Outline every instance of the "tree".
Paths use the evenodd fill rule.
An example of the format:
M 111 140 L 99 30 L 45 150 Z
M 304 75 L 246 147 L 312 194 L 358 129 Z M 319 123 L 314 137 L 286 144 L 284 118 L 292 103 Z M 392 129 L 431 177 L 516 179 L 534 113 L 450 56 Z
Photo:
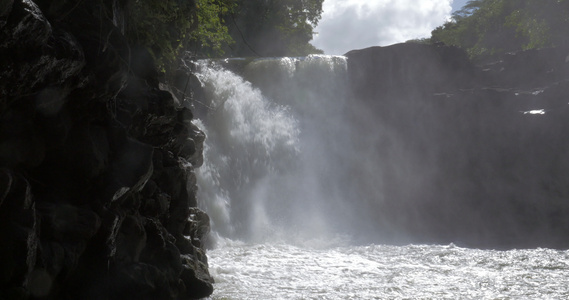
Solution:
M 231 8 L 231 0 L 170 0 L 166 1 L 156 0 L 137 0 L 131 2 L 129 9 L 129 16 L 127 36 L 131 44 L 146 47 L 156 59 L 159 66 L 166 72 L 175 67 L 183 49 L 200 47 L 210 52 L 222 53 L 223 46 L 232 42 L 222 18 L 223 15 L 228 13 Z
M 309 44 L 313 34 L 313 30 L 320 19 L 323 0 L 170 0 L 166 1 L 154 0 L 131 0 L 129 10 L 129 19 L 126 34 L 131 44 L 147 48 L 154 57 L 162 71 L 167 73 L 176 68 L 181 55 L 186 50 L 199 57 L 206 57 L 226 55 L 233 56 L 297 56 L 323 52 Z
M 471 0 L 462 9 L 453 14 L 452 20 L 437 28 L 432 33 L 432 41 L 463 47 L 473 57 L 511 51 L 548 47 L 567 44 L 568 38 L 566 33 L 569 23 L 569 0 Z
M 185 45 L 185 49 L 194 52 L 200 52 L 202 56 L 223 55 L 227 46 L 234 43 L 233 38 L 229 35 L 227 26 L 223 17 L 231 13 L 235 6 L 232 0 L 198 0 L 198 23 L 197 30 L 193 32 L 190 41 Z
M 313 53 L 322 53 L 322 51 L 315 48 L 309 43 L 312 38 L 314 29 L 321 17 L 323 0 L 235 0 L 236 6 L 233 12 L 225 17 L 230 34 L 236 42 L 230 52 L 236 56 L 298 56 Z

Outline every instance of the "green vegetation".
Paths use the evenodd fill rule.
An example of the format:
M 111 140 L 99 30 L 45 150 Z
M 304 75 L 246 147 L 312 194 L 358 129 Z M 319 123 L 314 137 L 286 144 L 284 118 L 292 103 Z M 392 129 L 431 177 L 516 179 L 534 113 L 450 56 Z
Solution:
M 197 30 L 193 32 L 188 43 L 184 48 L 192 47 L 201 49 L 204 54 L 209 54 L 214 53 L 220 55 L 224 54 L 224 47 L 233 43 L 232 37 L 229 34 L 223 16 L 232 12 L 235 6 L 235 4 L 230 0 L 219 0 L 215 1 L 207 0 L 198 0 L 198 21 Z
M 184 50 L 188 50 L 200 57 L 223 56 L 287 56 L 304 55 L 321 52 L 309 43 L 312 38 L 314 28 L 320 19 L 323 0 L 145 0 L 131 0 L 129 7 L 129 17 L 126 35 L 132 44 L 146 47 L 156 59 L 162 71 L 167 72 L 173 67 Z
M 454 13 L 450 21 L 432 31 L 431 42 L 441 42 L 448 45 L 454 45 L 465 49 L 472 58 L 511 51 L 532 49 L 564 45 L 568 45 L 569 39 L 567 32 L 569 25 L 569 0 L 471 0 L 460 10 Z
M 309 43 L 312 38 L 314 29 L 321 17 L 323 0 L 235 0 L 235 8 L 231 14 L 225 16 L 226 23 L 233 38 L 236 42 L 230 51 L 233 56 L 300 56 L 315 53 L 323 53 Z
M 231 43 L 231 39 L 221 17 L 231 9 L 231 0 L 212 1 L 208 0 L 187 0 L 149 1 L 135 0 L 130 3 L 127 37 L 132 44 L 146 47 L 155 58 L 162 71 L 167 71 L 175 64 L 183 49 L 193 44 L 198 44 L 205 49 L 222 53 L 222 45 Z

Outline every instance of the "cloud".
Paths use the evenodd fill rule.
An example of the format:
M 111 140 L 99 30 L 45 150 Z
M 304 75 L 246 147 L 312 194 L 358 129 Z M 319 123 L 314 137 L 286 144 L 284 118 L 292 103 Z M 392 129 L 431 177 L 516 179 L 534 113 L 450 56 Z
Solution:
M 453 12 L 458 10 L 462 9 L 462 7 L 466 5 L 467 1 L 468 0 L 454 0 L 452 4 Z
M 343 54 L 351 50 L 374 46 L 384 46 L 416 38 L 428 37 L 433 29 L 443 24 L 450 16 L 452 10 L 451 6 L 452 0 L 324 0 L 322 18 L 315 30 L 317 32 L 312 43 L 316 47 L 324 50 L 326 54 Z

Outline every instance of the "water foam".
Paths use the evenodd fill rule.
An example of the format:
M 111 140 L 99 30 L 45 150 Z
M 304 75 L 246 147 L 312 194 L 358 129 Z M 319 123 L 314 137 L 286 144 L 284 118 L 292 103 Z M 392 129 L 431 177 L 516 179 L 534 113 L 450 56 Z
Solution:
M 340 208 L 344 203 L 339 176 L 344 173 L 342 163 L 350 135 L 342 125 L 342 112 L 345 105 L 345 80 L 347 65 L 345 57 L 312 55 L 304 58 L 279 58 L 254 60 L 244 68 L 244 78 L 207 61 L 201 61 L 197 75 L 202 85 L 207 104 L 211 108 L 200 122 L 207 136 L 204 152 L 204 166 L 197 170 L 200 204 L 211 217 L 213 230 L 222 236 L 256 241 L 275 240 L 299 241 L 322 237 L 336 230 L 331 230 L 331 223 L 338 223 L 338 211 L 348 211 Z
M 293 162 L 298 154 L 298 129 L 297 122 L 290 114 L 287 107 L 270 103 L 259 90 L 230 71 L 208 66 L 206 62 L 202 62 L 198 76 L 206 93 L 208 104 L 212 108 L 200 123 L 207 136 L 204 148 L 204 165 L 197 170 L 200 204 L 212 217 L 212 229 L 224 236 L 234 237 L 236 233 L 249 236 L 260 234 L 259 230 L 271 230 L 263 197 L 265 185 L 279 176 L 280 171 L 284 166 Z
M 347 246 L 316 249 L 285 244 L 243 244 L 217 248 L 210 252 L 211 271 L 217 283 L 212 299 L 565 299 L 569 293 L 569 252 L 546 249 L 536 249 L 503 251 L 468 249 L 450 245 L 424 245 L 390 246 L 383 245 Z

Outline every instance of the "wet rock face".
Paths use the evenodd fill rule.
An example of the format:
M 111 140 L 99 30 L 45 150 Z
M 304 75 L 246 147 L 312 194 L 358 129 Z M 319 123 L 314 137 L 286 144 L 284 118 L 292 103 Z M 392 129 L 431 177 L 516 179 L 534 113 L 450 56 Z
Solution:
M 472 85 L 469 81 L 472 77 L 474 70 L 465 52 L 457 48 L 441 45 L 437 46 L 407 43 L 409 44 L 397 44 L 386 47 L 374 47 L 358 50 L 354 50 L 347 53 L 349 66 L 348 70 L 351 86 L 357 96 L 362 99 L 383 97 L 387 94 L 396 95 L 401 92 L 410 90 L 430 92 L 445 90 L 449 88 L 466 87 Z
M 207 259 L 201 240 L 209 230 L 209 218 L 197 208 L 194 168 L 201 166 L 204 134 L 191 123 L 192 111 L 177 106 L 170 94 L 160 90 L 152 59 L 143 50 L 130 48 L 120 31 L 124 17 L 112 15 L 126 10 L 125 1 L 49 1 L 12 0 L 0 2 L 0 148 L 0 299 L 195 299 L 211 295 L 213 281 L 208 272 Z
M 362 208 L 364 214 L 369 213 L 383 224 L 380 236 L 411 236 L 410 240 L 432 243 L 454 243 L 477 247 L 505 248 L 518 247 L 569 247 L 569 212 L 567 180 L 569 173 L 569 141 L 566 137 L 569 127 L 568 109 L 569 81 L 569 48 L 533 50 L 504 54 L 476 64 L 470 63 L 459 49 L 438 45 L 401 44 L 355 51 L 347 53 L 352 90 L 357 100 L 352 112 L 359 134 L 355 141 L 374 151 L 367 160 L 381 165 L 381 173 L 374 182 L 361 183 L 357 192 L 360 198 L 369 199 L 380 185 L 383 199 Z

